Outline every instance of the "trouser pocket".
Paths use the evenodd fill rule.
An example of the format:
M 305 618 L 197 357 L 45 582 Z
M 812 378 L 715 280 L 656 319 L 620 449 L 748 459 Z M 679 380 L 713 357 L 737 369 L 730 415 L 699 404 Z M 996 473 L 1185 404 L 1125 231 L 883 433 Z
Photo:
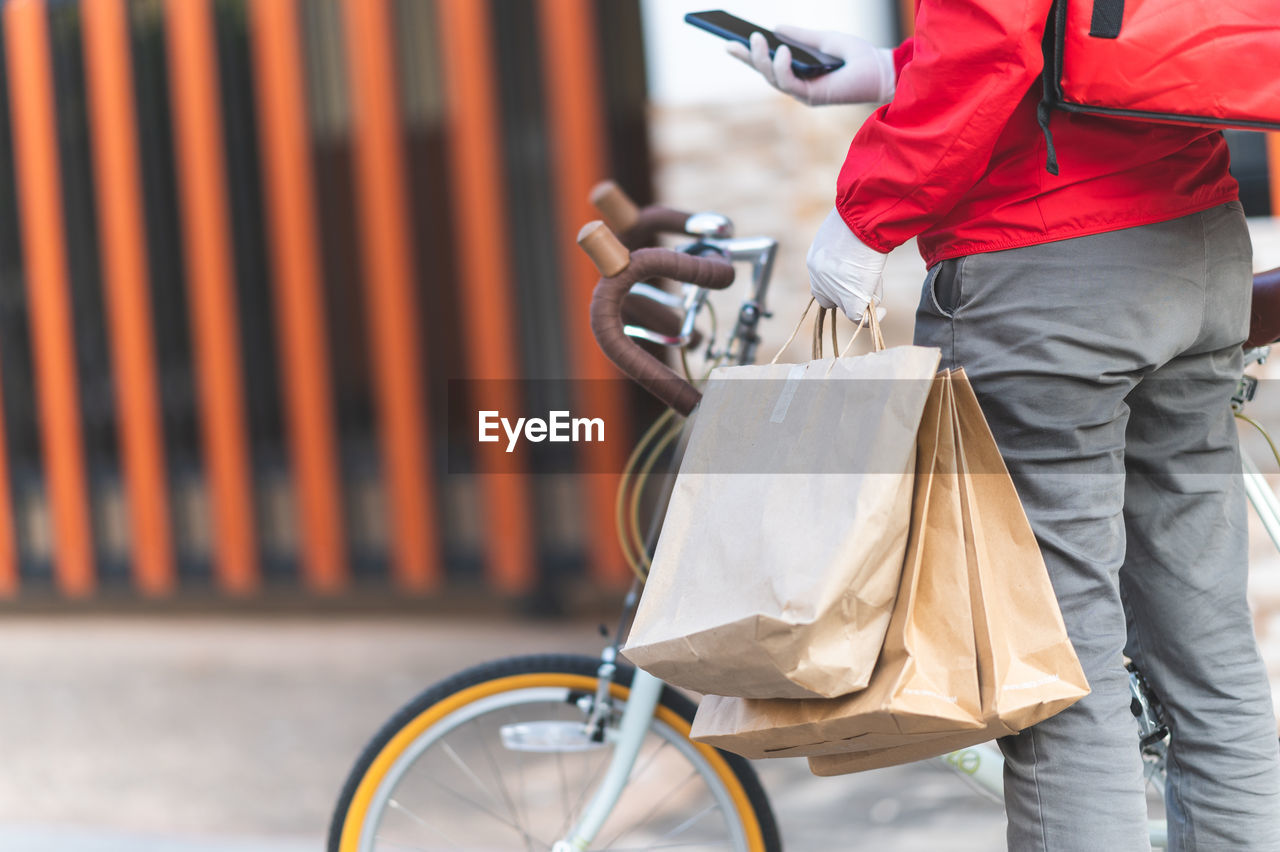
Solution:
M 957 310 L 961 307 L 963 298 L 961 273 L 964 258 L 954 258 L 942 261 L 936 265 L 930 277 L 930 293 L 934 308 L 940 314 L 949 319 L 953 318 Z

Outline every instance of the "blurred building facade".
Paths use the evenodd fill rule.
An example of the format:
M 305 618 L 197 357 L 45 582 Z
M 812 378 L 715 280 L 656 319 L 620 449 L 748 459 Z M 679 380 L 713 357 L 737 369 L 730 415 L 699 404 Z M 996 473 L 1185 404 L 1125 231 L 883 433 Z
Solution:
M 430 595 L 467 587 L 525 597 L 580 578 L 607 586 L 623 582 L 600 498 L 613 483 L 558 477 L 450 475 L 445 448 L 449 379 L 608 374 L 590 346 L 584 313 L 592 272 L 573 244 L 592 182 L 612 174 L 643 202 L 649 194 L 644 65 L 637 0 L 12 0 L 3 5 L 0 104 L 0 595 L 17 601 L 120 597 L 395 594 Z M 629 412 L 632 398 L 607 388 L 604 403 Z

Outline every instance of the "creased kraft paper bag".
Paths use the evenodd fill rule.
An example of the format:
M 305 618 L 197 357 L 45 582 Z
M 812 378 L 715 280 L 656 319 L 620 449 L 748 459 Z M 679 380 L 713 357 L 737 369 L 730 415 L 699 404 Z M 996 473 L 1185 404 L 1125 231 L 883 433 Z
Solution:
M 751 758 L 817 755 L 845 750 L 850 747 L 875 748 L 899 743 L 908 735 L 976 730 L 983 727 L 962 513 L 952 421 L 951 384 L 945 377 L 936 379 L 930 394 L 919 430 L 912 518 L 902 580 L 883 648 L 868 687 L 851 695 L 830 699 L 747 699 L 707 695 L 700 703 L 691 733 L 693 739 Z
M 675 685 L 706 693 L 752 697 L 833 697 L 866 687 L 884 637 L 899 582 L 910 514 L 916 432 L 940 354 L 937 349 L 908 346 L 855 357 L 816 360 L 803 364 L 730 367 L 714 370 L 698 409 L 651 569 L 624 655 L 639 667 Z
M 951 375 L 955 404 L 954 427 L 956 431 L 962 505 L 972 592 L 979 680 L 985 726 L 982 730 L 908 740 L 896 747 L 856 750 L 808 759 L 814 774 L 826 776 L 883 767 L 935 756 L 1022 730 L 1070 706 L 1090 691 L 1069 639 L 1039 548 L 977 400 L 961 369 Z

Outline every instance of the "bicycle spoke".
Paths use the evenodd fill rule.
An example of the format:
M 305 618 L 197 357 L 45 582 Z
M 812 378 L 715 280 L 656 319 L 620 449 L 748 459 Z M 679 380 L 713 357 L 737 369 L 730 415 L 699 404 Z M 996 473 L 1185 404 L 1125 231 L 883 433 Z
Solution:
M 633 768 L 633 773 L 628 780 L 628 784 L 633 784 L 654 764 L 658 755 L 668 748 L 672 747 L 670 742 L 663 741 L 661 745 L 650 754 L 638 770 Z
M 654 764 L 658 755 L 662 753 L 669 744 L 664 741 L 656 748 L 650 752 L 638 768 L 633 764 L 632 770 L 627 782 L 628 787 L 640 778 L 650 766 Z M 613 842 L 616 842 L 619 838 L 623 836 L 628 829 L 624 828 L 622 832 L 614 835 Z
M 567 810 L 569 806 L 569 799 L 568 784 L 564 769 L 562 752 L 556 751 L 555 753 L 556 763 L 560 784 L 559 783 L 562 805 L 562 809 Z
M 616 842 L 630 832 L 646 823 L 664 804 L 664 799 L 659 798 L 648 811 L 639 818 L 633 821 L 630 826 L 625 826 L 614 835 L 608 844 L 603 847 L 604 850 L 611 849 Z M 697 769 L 693 769 L 680 783 L 666 791 L 668 796 L 676 793 L 698 775 Z
M 487 786 L 461 757 L 452 746 L 447 743 L 442 743 L 441 748 L 459 770 L 465 774 L 485 796 L 496 804 L 500 804 Z
M 526 846 L 531 848 L 531 844 L 536 843 L 542 845 L 551 846 L 534 837 L 523 827 L 512 821 L 507 817 L 462 794 L 456 790 L 433 778 L 431 782 L 447 793 L 467 803 L 496 820 L 500 823 L 509 827 L 518 833 L 524 841 Z
M 714 800 L 712 803 L 660 837 L 659 841 L 670 839 L 684 833 L 704 816 L 709 813 L 718 808 L 718 804 Z
M 528 788 L 525 779 L 525 756 L 523 751 L 519 749 L 514 749 L 517 756 L 517 770 L 521 795 L 520 798 L 521 802 L 527 804 L 528 797 L 526 792 Z M 506 717 L 510 725 L 518 725 L 519 721 L 509 709 L 506 711 Z M 518 811 L 519 819 L 522 824 L 526 824 L 527 820 L 527 812 L 521 813 L 519 808 Z
M 574 824 L 585 806 L 589 794 L 595 791 L 597 784 L 603 776 L 605 771 L 612 761 L 612 750 L 608 758 L 598 761 L 595 769 L 587 783 L 582 788 L 572 808 L 566 816 L 564 823 L 560 827 L 557 836 L 562 838 Z M 590 761 L 587 757 L 591 752 L 583 752 L 585 762 Z
M 503 775 L 489 745 L 489 738 L 482 732 L 480 742 L 490 766 L 497 780 L 499 789 L 502 794 L 508 810 L 514 820 L 518 821 L 519 819 L 508 789 L 503 779 Z M 524 837 L 527 852 L 534 852 L 531 835 L 523 826 L 519 828 Z M 473 725 L 477 723 L 479 719 L 471 721 Z
M 455 849 L 462 849 L 459 845 L 441 830 L 392 797 L 388 802 L 389 807 L 399 810 L 416 823 L 439 837 Z M 386 841 L 396 845 L 403 846 L 404 844 L 397 841 Z

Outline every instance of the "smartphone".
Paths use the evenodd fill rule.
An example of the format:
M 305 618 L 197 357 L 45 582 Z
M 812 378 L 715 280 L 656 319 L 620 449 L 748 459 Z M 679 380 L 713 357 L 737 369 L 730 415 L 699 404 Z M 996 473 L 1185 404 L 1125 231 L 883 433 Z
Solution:
M 845 65 L 843 60 L 812 48 L 779 37 L 770 30 L 756 25 L 721 10 L 690 13 L 685 16 L 686 22 L 722 38 L 738 42 L 749 47 L 749 37 L 754 32 L 759 32 L 766 38 L 771 58 L 778 47 L 785 44 L 792 50 L 792 70 L 799 78 L 814 78 L 835 70 Z

